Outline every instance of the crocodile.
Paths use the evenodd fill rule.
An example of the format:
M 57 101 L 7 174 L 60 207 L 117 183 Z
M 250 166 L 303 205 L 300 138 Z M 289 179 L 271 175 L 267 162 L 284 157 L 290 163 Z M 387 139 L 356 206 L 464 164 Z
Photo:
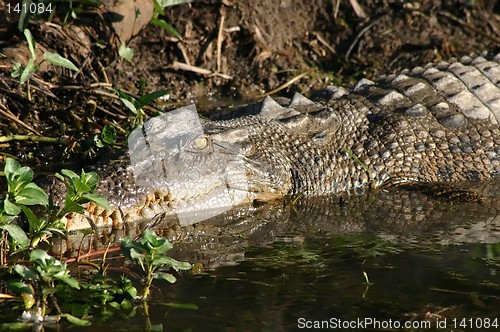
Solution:
M 112 209 L 107 211 L 90 203 L 83 217 L 67 215 L 67 229 L 74 230 L 89 227 L 89 219 L 93 225 L 119 227 L 130 222 L 164 216 L 190 215 L 187 224 L 210 218 L 225 208 L 269 202 L 286 197 L 313 197 L 326 195 L 363 192 L 367 189 L 415 184 L 457 183 L 497 178 L 500 167 L 500 54 L 484 53 L 475 57 L 467 56 L 411 69 L 380 77 L 374 81 L 363 79 L 350 89 L 331 85 L 307 98 L 297 93 L 291 99 L 266 97 L 262 102 L 223 110 L 196 121 L 193 117 L 194 107 L 188 107 L 173 111 L 171 120 L 143 126 L 131 135 L 142 139 L 141 144 L 129 142 L 129 150 L 139 151 L 114 163 L 108 162 L 96 168 L 102 179 L 97 191 L 109 199 Z M 151 140 L 161 141 L 160 145 L 152 147 Z M 191 131 L 190 125 L 199 126 Z

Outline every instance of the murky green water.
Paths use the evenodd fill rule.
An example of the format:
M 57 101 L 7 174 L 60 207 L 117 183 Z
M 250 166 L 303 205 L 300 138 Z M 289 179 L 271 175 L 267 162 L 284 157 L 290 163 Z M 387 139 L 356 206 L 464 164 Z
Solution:
M 280 241 L 268 247 L 249 251 L 245 260 L 238 265 L 221 267 L 203 274 L 181 278 L 177 284 L 160 288 L 162 299 L 152 303 L 150 309 L 150 323 L 160 330 L 179 331 L 286 331 L 299 329 L 300 326 L 326 320 L 334 327 L 338 320 L 347 321 L 362 319 L 377 319 L 380 324 L 388 324 L 389 320 L 401 322 L 408 321 L 418 324 L 425 318 L 435 327 L 436 321 L 446 322 L 450 330 L 464 318 L 488 317 L 492 319 L 500 318 L 500 244 L 431 245 L 426 247 L 395 245 L 382 241 L 377 236 L 362 234 L 328 238 L 306 238 L 301 241 Z M 113 317 L 106 321 L 96 321 L 89 330 L 106 330 L 111 326 L 117 330 L 140 330 L 146 327 L 145 317 L 139 314 L 130 319 Z M 198 309 L 174 309 L 164 304 L 173 303 L 195 304 Z M 471 324 L 487 324 L 482 320 L 465 321 L 468 328 Z M 367 274 L 370 284 L 366 283 L 363 271 Z M 457 330 L 471 330 L 457 326 Z M 371 328 L 377 325 L 364 325 Z
M 293 209 L 260 216 L 258 227 L 251 223 L 248 232 L 242 230 L 238 239 L 246 239 L 230 252 L 208 258 L 203 255 L 207 269 L 199 274 L 182 274 L 176 284 L 156 283 L 147 319 L 141 306 L 127 316 L 95 316 L 91 327 L 84 328 L 70 327 L 74 331 L 136 331 L 150 328 L 161 331 L 287 331 L 310 327 L 349 327 L 392 330 L 409 321 L 412 327 L 404 330 L 455 330 L 495 330 L 500 327 L 500 215 L 492 203 L 463 203 L 435 201 L 419 195 L 396 192 L 384 197 L 370 197 L 350 202 L 344 207 L 325 202 L 321 204 L 297 204 Z M 217 252 L 229 247 L 227 240 L 216 245 L 210 241 L 199 248 L 199 252 Z M 70 326 L 64 323 L 58 327 L 64 330 Z M 216 257 L 226 257 L 221 264 Z

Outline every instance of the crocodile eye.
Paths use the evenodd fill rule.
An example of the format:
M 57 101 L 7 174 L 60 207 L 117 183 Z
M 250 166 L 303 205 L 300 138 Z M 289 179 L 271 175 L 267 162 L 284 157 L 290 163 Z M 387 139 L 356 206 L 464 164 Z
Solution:
M 208 137 L 204 136 L 200 136 L 195 139 L 194 138 L 193 145 L 194 147 L 199 150 L 203 150 L 208 147 L 209 141 Z

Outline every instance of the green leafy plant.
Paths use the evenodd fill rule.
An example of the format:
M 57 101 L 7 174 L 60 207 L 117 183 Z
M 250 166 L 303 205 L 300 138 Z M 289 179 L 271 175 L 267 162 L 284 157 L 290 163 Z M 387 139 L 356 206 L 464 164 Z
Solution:
M 31 57 L 28 60 L 28 64 L 24 67 L 18 62 L 14 65 L 11 74 L 12 77 L 20 77 L 20 85 L 21 85 L 28 81 L 31 76 L 35 73 L 39 66 L 36 63 L 37 53 L 37 49 L 35 41 L 31 33 L 28 29 L 24 29 L 24 34 L 27 41 Z M 75 71 L 79 71 L 79 69 L 69 60 L 63 57 L 58 54 L 50 52 L 44 52 L 43 56 L 44 60 L 54 65 L 60 66 Z M 28 95 L 29 93 L 29 87 L 28 89 Z
M 35 322 L 44 321 L 47 314 L 48 303 L 49 297 L 56 303 L 55 293 L 64 289 L 64 284 L 76 289 L 80 288 L 78 281 L 70 276 L 65 262 L 62 262 L 49 255 L 44 250 L 36 249 L 31 252 L 29 261 L 33 266 L 17 264 L 14 266 L 14 270 L 21 278 L 8 281 L 8 288 L 21 295 L 23 299 L 25 310 L 23 316 L 27 320 Z M 58 309 L 57 305 L 54 306 Z
M 108 124 L 103 127 L 103 128 L 100 135 L 95 134 L 94 139 L 94 144 L 99 148 L 101 148 L 105 146 L 114 144 L 116 141 L 117 135 L 116 128 L 113 126 Z
M 86 283 L 80 285 L 87 295 L 84 302 L 80 301 L 81 307 L 72 306 L 75 310 L 71 313 L 78 316 L 83 316 L 87 310 L 99 311 L 100 316 L 107 317 L 113 316 L 116 313 L 130 318 L 136 315 L 136 306 L 134 302 L 137 298 L 137 290 L 133 285 L 131 280 L 124 276 L 117 279 L 110 278 L 104 275 L 99 273 L 93 279 Z
M 109 205 L 103 197 L 93 194 L 99 180 L 97 174 L 82 171 L 79 175 L 69 170 L 63 170 L 55 176 L 65 183 L 67 192 L 62 207 L 54 206 L 49 196 L 39 187 L 32 183 L 33 171 L 28 167 L 22 167 L 15 159 L 7 158 L 4 172 L 7 182 L 8 191 L 5 198 L 0 202 L 0 227 L 6 240 L 6 234 L 10 236 L 10 248 L 34 248 L 30 253 L 28 261 L 20 261 L 27 252 L 19 252 L 16 258 L 17 262 L 9 266 L 6 261 L 1 263 L 5 273 L 13 277 L 4 284 L 16 297 L 6 294 L 0 294 L 4 298 L 20 301 L 24 309 L 20 322 L 1 324 L 0 328 L 41 328 L 44 323 L 56 323 L 62 316 L 75 325 L 86 326 L 92 323 L 85 318 L 97 312 L 104 318 L 116 313 L 123 317 L 133 317 L 137 311 L 136 300 L 142 298 L 147 330 L 152 326 L 149 317 L 147 300 L 150 294 L 150 289 L 154 279 L 163 279 L 172 283 L 176 281 L 176 277 L 162 269 L 172 268 L 177 271 L 190 269 L 191 265 L 186 262 L 180 262 L 166 255 L 172 247 L 172 243 L 149 230 L 144 231 L 137 241 L 127 237 L 120 243 L 124 256 L 134 261 L 143 272 L 145 277 L 144 287 L 140 295 L 130 279 L 123 276 L 116 280 L 105 275 L 104 263 L 100 266 L 92 262 L 80 261 L 73 266 L 84 267 L 99 271 L 93 277 L 74 279 L 66 262 L 57 260 L 45 251 L 36 248 L 40 240 L 50 237 L 53 232 L 65 233 L 61 219 L 69 212 L 80 213 L 84 212 L 84 203 L 93 202 L 107 209 Z M 20 214 L 28 221 L 29 231 L 25 231 L 20 225 Z M 34 204 L 40 208 L 36 215 L 31 209 Z
M 80 176 L 69 170 L 63 170 L 55 176 L 65 183 L 67 192 L 63 206 L 59 210 L 49 202 L 49 196 L 37 185 L 32 182 L 34 174 L 30 167 L 22 166 L 15 160 L 7 157 L 4 171 L 8 189 L 7 195 L 0 204 L 0 229 L 8 234 L 11 239 L 11 246 L 15 248 L 24 249 L 37 246 L 39 242 L 47 239 L 55 233 L 64 236 L 65 232 L 65 227 L 61 220 L 67 213 L 72 212 L 82 213 L 84 209 L 83 203 L 93 202 L 106 209 L 110 208 L 109 204 L 105 198 L 93 193 L 99 180 L 97 173 L 86 173 L 82 170 Z M 28 224 L 28 231 L 26 232 L 15 218 L 23 212 Z M 44 208 L 46 212 L 37 216 L 30 206 L 36 206 Z
M 125 60 L 131 63 L 132 63 L 133 58 L 134 54 L 134 50 L 131 48 L 127 46 L 125 42 L 122 42 L 119 47 L 118 50 L 119 56 Z
M 169 90 L 165 89 L 162 89 L 142 96 L 138 99 L 133 98 L 133 97 L 121 90 L 116 90 L 122 103 L 136 116 L 134 125 L 142 124 L 146 115 L 142 109 L 149 103 L 169 93 Z
M 65 183 L 67 191 L 63 208 L 57 214 L 56 219 L 60 219 L 70 212 L 82 213 L 85 208 L 83 204 L 93 202 L 105 209 L 110 209 L 109 204 L 105 198 L 99 195 L 93 194 L 99 180 L 99 176 L 95 172 L 85 173 L 83 169 L 79 175 L 70 170 L 62 169 L 61 174 L 57 173 L 56 177 Z
M 166 253 L 173 248 L 173 245 L 166 239 L 156 235 L 153 230 L 145 230 L 136 242 L 129 237 L 124 238 L 121 243 L 122 251 L 124 255 L 132 260 L 138 265 L 145 275 L 146 279 L 144 288 L 142 292 L 142 298 L 147 299 L 150 293 L 150 288 L 154 279 L 166 280 L 171 283 L 175 283 L 176 279 L 171 273 L 158 271 L 161 268 L 170 267 L 177 271 L 182 270 L 187 270 L 191 269 L 191 264 L 187 262 L 180 262 L 170 257 L 166 256 Z
M 165 30 L 171 35 L 179 40 L 183 39 L 181 35 L 177 31 L 174 27 L 168 23 L 163 19 L 159 18 L 161 16 L 165 16 L 164 8 L 175 5 L 187 3 L 191 2 L 191 0 L 154 0 L 154 10 L 153 17 L 150 23 Z
M 7 158 L 4 170 L 5 177 L 7 181 L 8 192 L 0 206 L 0 229 L 8 233 L 13 241 L 14 247 L 27 248 L 31 242 L 23 229 L 17 223 L 13 222 L 22 211 L 28 219 L 30 228 L 29 233 L 34 235 L 39 227 L 33 219 L 34 214 L 28 206 L 38 205 L 45 206 L 49 205 L 48 195 L 38 186 L 32 182 L 34 174 L 30 168 L 25 166 L 23 167 L 15 160 L 11 158 Z

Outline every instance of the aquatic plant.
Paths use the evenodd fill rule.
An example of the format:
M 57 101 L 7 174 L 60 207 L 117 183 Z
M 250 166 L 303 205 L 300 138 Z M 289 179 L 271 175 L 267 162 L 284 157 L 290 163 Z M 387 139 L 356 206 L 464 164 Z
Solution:
M 137 241 L 133 240 L 129 237 L 125 237 L 121 242 L 121 246 L 123 254 L 135 262 L 140 268 L 145 275 L 144 288 L 142 292 L 142 298 L 147 299 L 150 293 L 151 284 L 154 279 L 165 280 L 173 284 L 176 280 L 175 276 L 170 273 L 158 271 L 161 268 L 170 267 L 177 271 L 182 270 L 187 270 L 191 269 L 191 264 L 187 262 L 180 262 L 166 255 L 166 253 L 173 248 L 173 245 L 166 239 L 156 235 L 153 230 L 145 230 Z
M 31 252 L 29 261 L 32 266 L 27 266 L 23 264 L 16 264 L 13 269 L 22 278 L 10 280 L 8 284 L 9 289 L 22 296 L 25 309 L 22 316 L 23 320 L 32 323 L 39 323 L 49 319 L 57 322 L 58 318 L 52 317 L 47 317 L 48 301 L 50 297 L 54 302 L 54 306 L 58 309 L 56 297 L 53 295 L 61 289 L 61 282 L 76 289 L 80 288 L 78 281 L 70 276 L 65 262 L 62 262 L 49 255 L 44 250 L 36 249 Z
M 7 158 L 5 163 L 4 172 L 7 183 L 8 191 L 5 198 L 0 203 L 0 229 L 9 236 L 10 242 L 6 243 L 6 236 L 1 236 L 1 258 L 0 265 L 5 264 L 6 257 L 11 250 L 23 250 L 37 247 L 40 242 L 45 241 L 54 234 L 65 236 L 65 225 L 60 221 L 67 213 L 72 212 L 80 213 L 84 211 L 84 203 L 93 202 L 104 208 L 110 208 L 106 198 L 93 193 L 100 178 L 95 172 L 86 173 L 82 170 L 80 176 L 69 170 L 63 170 L 55 176 L 65 183 L 67 192 L 62 207 L 53 206 L 53 202 L 45 191 L 33 182 L 34 173 L 29 167 L 20 165 L 17 161 L 11 158 Z M 23 221 L 18 218 L 22 211 L 26 218 L 28 231 L 23 228 Z M 39 207 L 43 213 L 35 214 L 36 210 L 31 207 Z
M 66 185 L 66 194 L 61 206 L 55 206 L 52 198 L 41 188 L 32 182 L 35 173 L 28 167 L 22 166 L 14 159 L 7 158 L 4 170 L 7 186 L 6 196 L 0 202 L 0 250 L 2 259 L 0 266 L 8 289 L 18 297 L 1 293 L 0 298 L 22 301 L 24 310 L 20 318 L 23 327 L 57 323 L 63 316 L 74 325 L 91 325 L 90 321 L 86 318 L 93 309 L 107 316 L 114 311 L 131 318 L 136 312 L 136 300 L 142 299 L 145 315 L 149 318 L 147 301 L 152 283 L 154 279 L 163 279 L 172 283 L 177 280 L 172 274 L 159 269 L 172 268 L 177 271 L 190 269 L 192 265 L 187 262 L 180 262 L 166 255 L 173 246 L 168 240 L 158 236 L 151 230 L 144 231 L 136 241 L 126 237 L 120 244 L 123 255 L 135 262 L 145 275 L 144 287 L 140 297 L 132 281 L 124 276 L 113 279 L 106 275 L 106 251 L 103 256 L 101 265 L 80 260 L 72 264 L 58 260 L 43 250 L 37 248 L 41 242 L 46 241 L 55 234 L 65 236 L 66 232 L 62 219 L 67 213 L 84 213 L 86 203 L 93 202 L 106 209 L 110 208 L 106 199 L 94 193 L 100 177 L 95 173 L 81 171 L 80 175 L 70 170 L 63 170 L 55 176 Z M 76 279 L 69 268 L 88 267 L 94 276 Z M 24 261 L 22 254 L 26 255 L 26 249 L 32 249 L 28 260 Z M 0 328 L 14 328 L 14 323 L 0 324 Z M 61 308 L 71 308 L 71 312 L 62 312 Z

